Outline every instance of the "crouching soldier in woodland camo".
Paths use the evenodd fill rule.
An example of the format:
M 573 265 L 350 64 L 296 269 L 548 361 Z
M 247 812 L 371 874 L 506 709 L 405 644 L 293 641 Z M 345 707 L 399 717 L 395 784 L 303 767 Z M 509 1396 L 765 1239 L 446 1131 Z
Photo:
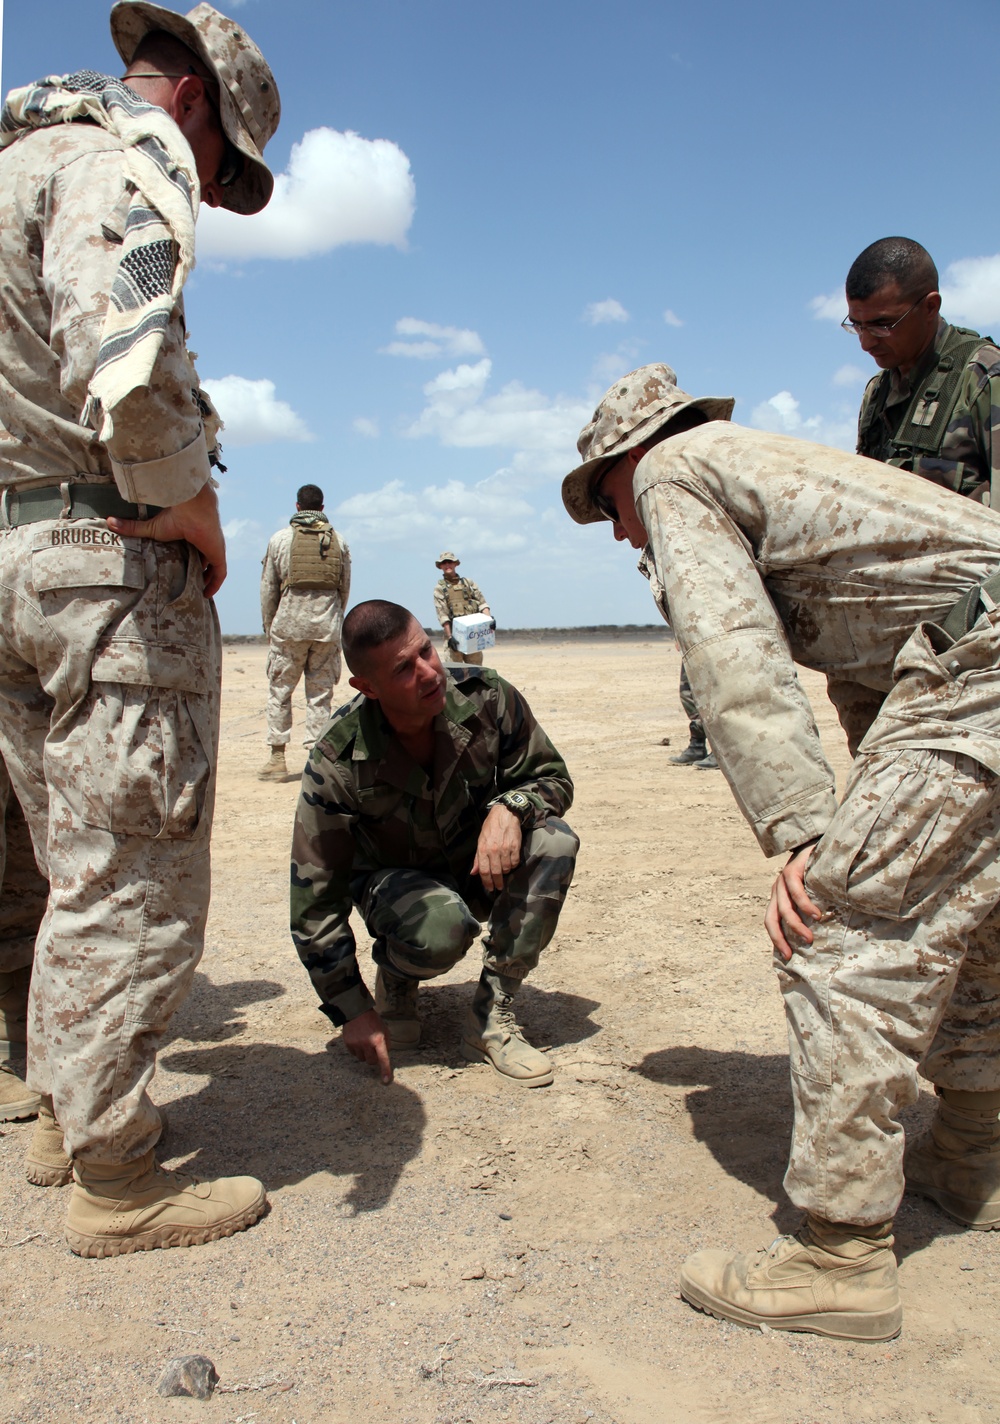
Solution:
M 719 764 L 766 854 L 788 853 L 765 916 L 785 1001 L 795 1122 L 785 1188 L 805 1217 L 798 1231 L 754 1256 L 702 1250 L 684 1264 L 680 1292 L 700 1309 L 739 1323 L 856 1339 L 885 1339 L 899 1331 L 902 1315 L 893 1250 L 893 1219 L 905 1187 L 931 1198 L 962 1225 L 1000 1229 L 1000 531 L 998 514 L 904 471 L 851 454 L 729 423 L 729 400 L 694 399 L 678 389 L 670 367 L 651 364 L 621 378 L 608 392 L 578 440 L 582 463 L 563 481 L 563 501 L 577 523 L 609 520 L 615 537 L 647 552 Z M 841 803 L 795 663 L 823 672 L 855 760 Z M 929 1131 L 907 1143 L 898 1112 L 917 1098 L 918 1070 L 938 1089 L 937 1111 Z
M 292 839 L 291 928 L 294 942 L 320 997 L 322 1010 L 342 1029 L 348 1050 L 392 1081 L 389 1048 L 415 1048 L 420 1041 L 419 983 L 449 971 L 468 952 L 484 921 L 483 968 L 463 1030 L 462 1053 L 470 1061 L 484 1060 L 510 1081 L 528 1087 L 546 1086 L 553 1077 L 547 1058 L 524 1040 L 513 1014 L 515 996 L 552 936 L 572 878 L 579 839 L 561 818 L 572 802 L 572 784 L 566 766 L 519 692 L 489 668 L 443 667 L 432 643 L 413 615 L 397 604 L 375 600 L 356 605 L 343 625 L 343 653 L 359 696 L 338 711 L 314 746 L 304 772 Z M 360 975 L 349 917 L 356 904 L 373 939 L 377 976 L 374 1001 Z

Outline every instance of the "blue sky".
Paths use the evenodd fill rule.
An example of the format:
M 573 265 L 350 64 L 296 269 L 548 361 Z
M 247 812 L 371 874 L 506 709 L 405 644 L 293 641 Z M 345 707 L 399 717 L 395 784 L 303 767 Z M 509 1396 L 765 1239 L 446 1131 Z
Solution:
M 267 151 L 282 194 L 262 218 L 199 221 L 199 265 L 187 288 L 187 316 L 200 373 L 227 419 L 222 507 L 230 545 L 230 576 L 218 599 L 226 632 L 257 631 L 259 564 L 268 535 L 288 519 L 299 483 L 318 482 L 355 558 L 354 598 L 390 596 L 431 622 L 435 555 L 453 546 L 486 593 L 502 627 L 656 621 L 655 610 L 628 549 L 613 544 L 606 527 L 577 529 L 562 512 L 558 480 L 575 461 L 575 437 L 609 382 L 635 365 L 666 359 L 691 393 L 737 396 L 735 419 L 850 447 L 859 396 L 873 365 L 838 326 L 846 268 L 869 241 L 896 232 L 922 240 L 942 270 L 946 315 L 1000 336 L 1000 228 L 991 136 L 979 116 L 979 99 L 995 87 L 1000 8 L 995 1 L 840 0 L 835 4 L 636 1 L 618 11 L 590 0 L 511 0 L 494 7 L 443 0 L 368 0 L 362 5 L 229 0 L 273 66 L 283 98 L 283 123 Z M 3 88 L 81 66 L 119 72 L 102 0 L 7 0 L 3 21 Z

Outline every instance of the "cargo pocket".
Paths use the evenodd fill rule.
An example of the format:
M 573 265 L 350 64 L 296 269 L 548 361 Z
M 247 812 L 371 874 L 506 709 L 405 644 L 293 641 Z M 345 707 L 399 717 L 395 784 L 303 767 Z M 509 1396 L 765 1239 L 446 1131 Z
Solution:
M 970 757 L 940 751 L 904 750 L 897 753 L 862 755 L 856 764 L 854 778 L 806 873 L 807 889 L 825 901 L 880 918 L 903 920 L 920 916 L 952 885 L 963 864 L 984 812 L 993 802 L 997 777 Z

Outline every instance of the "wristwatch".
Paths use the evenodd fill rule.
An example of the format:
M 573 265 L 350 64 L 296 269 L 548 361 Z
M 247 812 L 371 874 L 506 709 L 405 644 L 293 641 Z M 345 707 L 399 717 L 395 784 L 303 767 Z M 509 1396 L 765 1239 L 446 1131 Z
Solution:
M 523 826 L 528 819 L 534 815 L 534 805 L 526 794 L 520 791 L 510 791 L 500 795 L 491 802 L 491 806 L 498 805 L 503 805 L 515 815 Z

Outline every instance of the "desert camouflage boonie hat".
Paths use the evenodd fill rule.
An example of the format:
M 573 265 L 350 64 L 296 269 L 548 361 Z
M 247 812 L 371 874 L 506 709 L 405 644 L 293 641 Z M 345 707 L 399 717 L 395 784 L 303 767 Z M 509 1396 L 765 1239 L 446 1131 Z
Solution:
M 270 198 L 275 181 L 261 154 L 279 124 L 280 99 L 273 75 L 262 54 L 241 26 L 204 2 L 184 15 L 143 0 L 118 0 L 110 12 L 111 36 L 126 65 L 130 64 L 141 39 L 153 31 L 166 31 L 181 40 L 206 65 L 218 81 L 220 118 L 225 135 L 245 159 L 241 175 L 222 189 L 222 206 L 243 215 L 263 210 Z
M 436 561 L 436 567 L 440 568 L 444 562 L 452 562 L 457 565 L 461 562 L 457 555 L 450 551 L 444 551 L 438 557 Z
M 609 464 L 648 439 L 684 410 L 694 408 L 703 411 L 709 420 L 729 420 L 735 403 L 733 398 L 693 398 L 678 387 L 675 372 L 666 364 L 650 364 L 626 374 L 609 388 L 576 442 L 583 462 L 566 476 L 561 487 L 564 506 L 575 521 L 582 524 L 599 521 L 605 518 L 592 501 L 591 492 L 599 474 Z

